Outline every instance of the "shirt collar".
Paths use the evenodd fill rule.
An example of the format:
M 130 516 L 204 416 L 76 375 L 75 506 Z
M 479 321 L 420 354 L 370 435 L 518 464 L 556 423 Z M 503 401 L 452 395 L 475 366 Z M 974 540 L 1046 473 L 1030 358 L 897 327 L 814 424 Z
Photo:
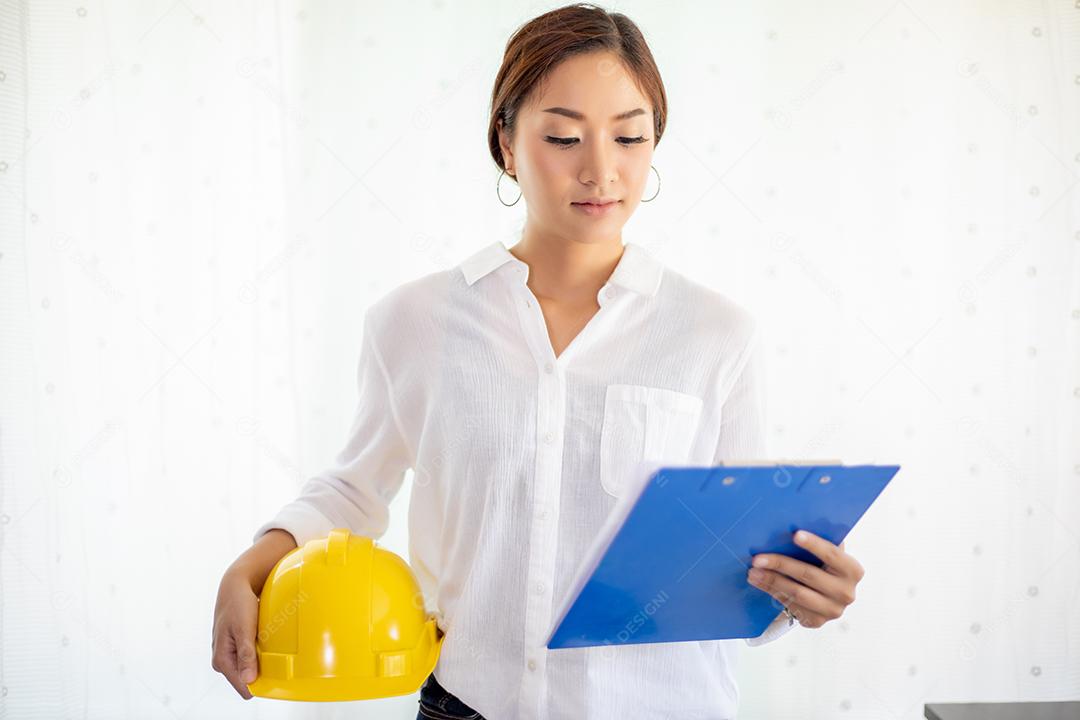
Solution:
M 640 245 L 629 241 L 624 243 L 624 251 L 608 282 L 646 296 L 655 296 L 660 284 L 663 267 L 659 261 Z M 509 263 L 528 271 L 528 265 L 513 255 L 501 240 L 497 240 L 476 252 L 464 260 L 460 265 L 466 281 L 470 286 L 482 277 Z

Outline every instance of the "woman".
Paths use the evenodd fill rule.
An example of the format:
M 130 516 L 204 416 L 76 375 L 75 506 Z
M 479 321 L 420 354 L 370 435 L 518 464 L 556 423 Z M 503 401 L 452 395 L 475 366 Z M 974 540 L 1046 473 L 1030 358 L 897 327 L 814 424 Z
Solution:
M 365 315 L 360 363 L 360 401 L 349 441 L 334 467 L 307 482 L 300 495 L 257 531 L 254 545 L 237 560 L 223 578 L 215 621 L 215 665 L 244 697 L 255 672 L 256 596 L 274 563 L 292 548 L 339 526 L 377 539 L 388 525 L 388 507 L 409 467 L 415 470 L 409 512 L 409 559 L 445 637 L 438 664 L 421 692 L 419 718 L 662 717 L 735 717 L 738 693 L 734 680 L 739 641 L 680 642 L 548 651 L 543 646 L 552 615 L 588 545 L 640 459 L 699 464 L 761 456 L 763 437 L 755 323 L 749 314 L 732 300 L 667 269 L 635 243 L 622 244 L 621 229 L 641 201 L 667 116 L 664 86 L 642 34 L 628 18 L 587 4 L 555 9 L 522 26 L 510 39 L 493 91 L 489 144 L 495 164 L 518 184 L 528 212 L 521 239 L 510 249 L 494 241 L 453 268 L 403 284 L 376 302 Z M 747 579 L 776 597 L 804 627 L 817 627 L 840 616 L 863 572 L 854 557 L 813 535 L 802 546 L 826 560 L 823 569 L 782 555 L 760 555 L 762 579 Z M 753 645 L 773 640 L 792 626 L 781 614 Z

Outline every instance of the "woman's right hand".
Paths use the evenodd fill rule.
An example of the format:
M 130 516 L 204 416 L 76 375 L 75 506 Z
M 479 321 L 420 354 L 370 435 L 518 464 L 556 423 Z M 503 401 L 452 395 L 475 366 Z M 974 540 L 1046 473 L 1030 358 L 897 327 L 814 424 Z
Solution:
M 245 700 L 253 697 L 247 685 L 256 679 L 258 672 L 255 644 L 257 630 L 259 599 L 248 580 L 235 571 L 226 572 L 220 584 L 214 614 L 212 649 L 212 668 L 223 674 L 228 681 Z
M 258 619 L 259 597 L 266 580 L 276 563 L 298 546 L 292 534 L 282 529 L 272 528 L 265 533 L 233 563 L 225 573 L 220 584 L 214 614 L 212 637 L 212 668 L 223 674 L 244 700 L 253 697 L 246 684 L 254 682 L 258 675 L 258 665 L 255 647 Z

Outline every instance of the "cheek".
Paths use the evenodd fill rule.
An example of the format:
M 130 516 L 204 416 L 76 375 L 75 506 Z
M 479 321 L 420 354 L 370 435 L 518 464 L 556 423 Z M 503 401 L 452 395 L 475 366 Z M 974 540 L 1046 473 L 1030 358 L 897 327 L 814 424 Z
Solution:
M 641 153 L 630 153 L 634 156 L 627 161 L 628 165 L 629 175 L 638 190 L 644 189 L 649 180 L 649 176 L 651 172 L 652 157 L 651 153 L 643 152 Z
M 531 190 L 540 202 L 561 202 L 567 195 L 568 189 L 576 177 L 576 171 L 569 152 L 561 152 L 557 149 L 541 148 L 537 152 L 532 152 L 529 159 L 530 177 L 533 186 Z
M 571 157 L 572 153 L 549 147 L 550 148 L 540 148 L 534 155 L 537 173 L 549 179 L 556 179 L 573 173 Z

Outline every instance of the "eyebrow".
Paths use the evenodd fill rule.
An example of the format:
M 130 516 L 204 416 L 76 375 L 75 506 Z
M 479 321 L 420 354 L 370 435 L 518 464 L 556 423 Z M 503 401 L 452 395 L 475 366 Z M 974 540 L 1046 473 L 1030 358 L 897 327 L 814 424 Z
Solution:
M 585 120 L 584 114 L 570 109 L 559 107 L 550 107 L 542 111 L 565 116 L 575 120 Z M 618 121 L 645 114 L 644 108 L 637 108 L 615 115 L 611 120 Z

